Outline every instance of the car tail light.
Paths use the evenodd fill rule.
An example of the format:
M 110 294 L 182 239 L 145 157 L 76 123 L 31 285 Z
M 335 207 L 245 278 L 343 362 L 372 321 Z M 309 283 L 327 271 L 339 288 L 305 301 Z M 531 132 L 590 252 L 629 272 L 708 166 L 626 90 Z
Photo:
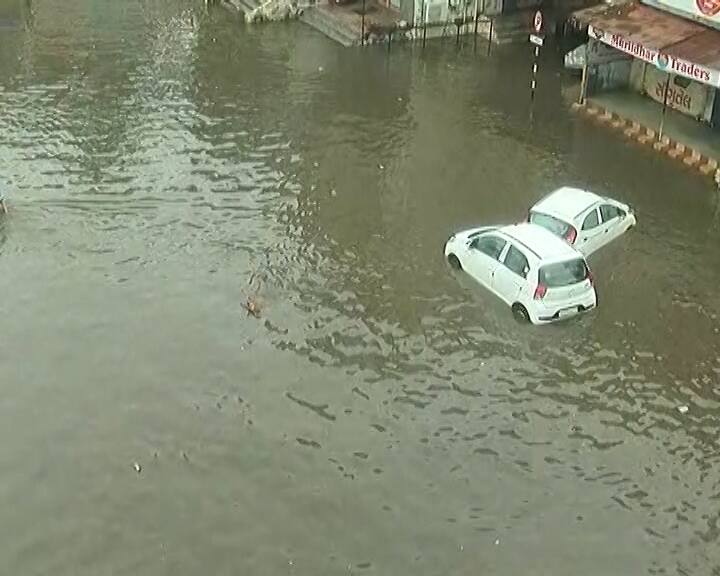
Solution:
M 543 283 L 539 283 L 536 288 L 534 295 L 534 299 L 537 300 L 543 299 L 546 294 L 547 290 L 547 286 Z
M 573 244 L 574 244 L 577 237 L 577 232 L 575 228 L 571 226 L 570 226 L 565 236 L 566 241 L 572 245 Z
M 594 277 L 591 271 L 587 265 L 586 266 L 586 279 L 590 281 L 591 286 L 594 286 Z

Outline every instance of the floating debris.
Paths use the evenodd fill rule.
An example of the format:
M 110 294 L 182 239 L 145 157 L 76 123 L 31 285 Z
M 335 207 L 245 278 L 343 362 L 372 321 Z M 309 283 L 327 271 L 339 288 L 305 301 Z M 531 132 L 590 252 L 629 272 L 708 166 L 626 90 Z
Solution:
M 253 317 L 258 318 L 260 317 L 260 309 L 259 305 L 254 298 L 248 297 L 246 301 L 244 306 L 247 312 L 248 316 L 252 315 Z
M 336 197 L 337 195 L 337 191 L 334 189 L 333 188 L 330 192 L 330 196 L 332 197 Z
M 141 473 L 142 469 L 141 465 L 137 462 L 134 462 L 133 464 L 133 468 L 137 474 Z
M 678 411 L 682 414 L 686 414 L 689 410 L 689 407 L 685 405 L 684 405 L 677 407 Z

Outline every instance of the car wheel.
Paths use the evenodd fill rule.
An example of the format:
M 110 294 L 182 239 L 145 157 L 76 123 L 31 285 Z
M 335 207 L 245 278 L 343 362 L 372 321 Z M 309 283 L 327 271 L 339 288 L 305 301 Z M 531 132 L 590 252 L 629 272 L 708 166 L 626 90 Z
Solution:
M 515 318 L 518 322 L 526 324 L 530 322 L 530 318 L 529 314 L 527 310 L 523 305 L 519 303 L 515 303 L 512 307 L 512 311 Z
M 449 264 L 453 269 L 458 270 L 462 270 L 462 266 L 458 258 L 453 254 L 449 254 L 447 258 Z

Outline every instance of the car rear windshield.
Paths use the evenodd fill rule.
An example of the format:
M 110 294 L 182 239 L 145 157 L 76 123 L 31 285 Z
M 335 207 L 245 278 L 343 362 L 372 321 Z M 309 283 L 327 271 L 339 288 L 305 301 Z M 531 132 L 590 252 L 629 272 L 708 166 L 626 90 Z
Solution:
M 568 233 L 570 225 L 552 216 L 531 211 L 529 220 L 530 222 L 540 226 L 561 237 L 565 237 Z
M 539 282 L 550 288 L 568 286 L 579 283 L 586 279 L 588 271 L 583 259 L 578 259 L 542 266 L 539 272 Z

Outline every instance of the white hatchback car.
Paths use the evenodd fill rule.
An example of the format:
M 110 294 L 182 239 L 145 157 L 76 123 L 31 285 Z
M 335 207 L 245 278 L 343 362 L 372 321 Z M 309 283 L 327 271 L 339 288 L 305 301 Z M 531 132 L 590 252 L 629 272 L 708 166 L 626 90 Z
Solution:
M 541 226 L 561 237 L 586 257 L 623 234 L 637 224 L 636 216 L 631 208 L 623 203 L 572 187 L 561 187 L 538 202 L 529 210 L 528 221 Z
M 465 271 L 508 304 L 518 319 L 538 324 L 550 322 L 593 309 L 597 303 L 592 274 L 583 256 L 564 241 L 542 227 L 527 222 L 515 225 L 500 227 L 483 227 L 460 232 L 450 237 L 445 246 L 444 253 L 451 266 Z

